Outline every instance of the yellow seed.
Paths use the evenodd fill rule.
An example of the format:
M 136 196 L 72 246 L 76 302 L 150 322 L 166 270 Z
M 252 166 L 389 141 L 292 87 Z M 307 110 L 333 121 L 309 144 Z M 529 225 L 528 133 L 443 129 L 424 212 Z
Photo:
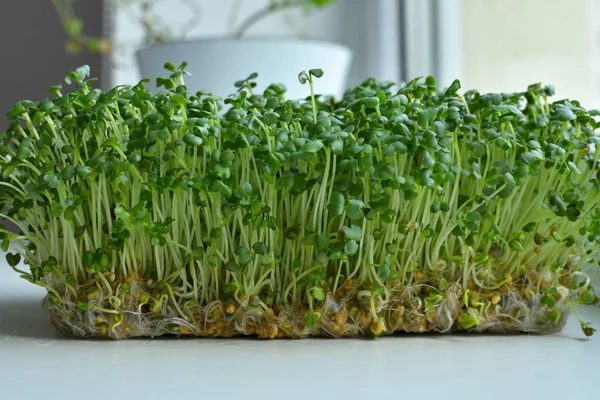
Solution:
M 278 331 L 277 335 L 275 336 L 278 338 L 284 338 L 286 337 L 286 333 L 283 331 Z
M 233 314 L 235 312 L 235 308 L 233 304 L 229 304 L 226 309 L 226 312 L 229 314 Z
M 277 336 L 278 332 L 278 327 L 275 325 L 271 325 L 267 330 L 267 337 L 271 339 L 275 338 Z
M 211 312 L 210 314 L 213 319 L 218 319 L 222 316 L 221 312 L 221 308 L 219 307 L 215 307 Z
M 180 334 L 185 335 L 187 335 L 191 334 L 191 330 L 189 328 L 185 327 L 181 327 L 180 330 Z
M 108 331 L 108 324 L 104 324 L 106 323 L 102 324 L 98 327 L 98 332 L 101 334 L 106 334 Z
M 96 290 L 91 293 L 87 294 L 87 299 L 90 300 L 94 300 L 99 298 L 100 296 L 100 292 Z
M 590 147 L 588 145 L 587 147 L 581 150 L 581 154 L 586 155 L 588 155 L 590 151 Z
M 359 320 L 361 325 L 364 326 L 369 326 L 371 322 L 372 318 L 372 316 L 370 313 L 366 312 L 361 312 L 359 316 Z
M 501 299 L 502 298 L 498 295 L 493 295 L 491 299 L 491 303 L 495 305 L 499 303 Z
M 374 334 L 378 335 L 382 333 L 382 332 L 386 330 L 385 323 L 384 325 L 383 319 L 380 318 L 378 321 L 372 323 L 371 326 L 371 330 Z
M 419 270 L 416 274 L 416 279 L 420 280 L 424 278 L 424 274 L 420 271 Z
M 103 316 L 99 315 L 95 318 L 95 323 L 98 324 L 104 323 L 105 322 L 105 318 Z

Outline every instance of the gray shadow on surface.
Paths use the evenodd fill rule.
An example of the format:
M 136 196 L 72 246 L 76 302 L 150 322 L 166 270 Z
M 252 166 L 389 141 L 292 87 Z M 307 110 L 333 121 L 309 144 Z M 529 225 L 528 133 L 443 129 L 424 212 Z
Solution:
M 41 299 L 28 298 L 24 299 L 4 299 L 0 298 L 0 340 L 5 339 L 27 338 L 32 339 L 59 339 L 63 337 L 55 329 L 50 322 L 50 316 L 47 310 L 43 308 Z

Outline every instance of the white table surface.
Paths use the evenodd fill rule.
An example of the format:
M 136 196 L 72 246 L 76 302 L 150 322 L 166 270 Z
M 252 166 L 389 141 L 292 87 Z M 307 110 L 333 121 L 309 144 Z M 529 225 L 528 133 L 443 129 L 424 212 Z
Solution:
M 575 319 L 571 319 L 563 332 L 548 336 L 514 335 L 510 336 L 488 335 L 402 335 L 371 340 L 334 340 L 328 339 L 263 341 L 247 339 L 168 339 L 113 341 L 64 339 L 49 323 L 48 313 L 40 306 L 44 291 L 19 278 L 5 263 L 4 254 L 0 255 L 0 399 L 85 399 L 240 399 L 244 400 L 347 399 L 511 399 L 545 400 L 594 399 L 600 398 L 600 334 L 591 338 L 583 336 Z M 588 308 L 580 313 L 600 329 L 600 308 Z

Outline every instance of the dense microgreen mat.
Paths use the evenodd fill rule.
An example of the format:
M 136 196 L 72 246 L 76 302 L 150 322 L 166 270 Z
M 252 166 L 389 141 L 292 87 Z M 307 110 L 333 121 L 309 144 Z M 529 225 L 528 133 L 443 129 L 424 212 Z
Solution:
M 18 225 L 20 232 L 0 231 L 0 240 L 9 264 L 25 279 L 48 290 L 46 303 L 56 328 L 73 335 L 119 338 L 168 334 L 210 336 L 257 335 L 261 337 L 356 336 L 433 331 L 555 332 L 578 305 L 599 303 L 589 280 L 598 266 L 596 250 L 600 237 L 600 172 L 596 110 L 587 111 L 577 101 L 549 101 L 554 88 L 535 84 L 520 93 L 461 92 L 458 80 L 442 90 L 431 77 L 400 84 L 367 80 L 338 99 L 315 94 L 322 70 L 303 71 L 297 78 L 308 86 L 306 100 L 285 100 L 285 87 L 275 84 L 256 94 L 255 74 L 235 83 L 238 92 L 222 100 L 206 92 L 190 93 L 184 84 L 185 66 L 166 65 L 167 77 L 156 80 L 161 91 L 147 91 L 148 80 L 104 92 L 93 88 L 86 66 L 67 75 L 72 91 L 64 95 L 60 86 L 52 88 L 53 99 L 19 102 L 8 114 L 10 128 L 0 135 L 0 216 Z M 595 331 L 577 316 L 586 336 Z

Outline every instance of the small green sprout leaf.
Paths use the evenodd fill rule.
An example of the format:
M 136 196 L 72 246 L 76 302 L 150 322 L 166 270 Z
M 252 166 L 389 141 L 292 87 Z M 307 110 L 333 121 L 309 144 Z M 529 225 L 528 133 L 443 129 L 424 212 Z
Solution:
M 321 313 L 317 312 L 313 312 L 304 317 L 303 324 L 307 326 L 312 326 L 316 325 L 318 321 L 321 317 Z
M 51 174 L 46 174 L 44 177 L 44 179 L 47 183 L 50 188 L 57 188 L 60 184 L 61 183 L 59 178 L 55 175 Z
M 212 192 L 217 192 L 221 193 L 225 196 L 227 197 L 231 197 L 232 193 L 232 191 L 224 182 L 220 181 L 213 181 L 211 184 L 210 188 Z
M 85 66 L 78 67 L 76 70 L 76 72 L 80 80 L 82 81 L 89 77 L 90 75 L 90 67 L 87 65 L 83 65 Z
M 553 324 L 556 325 L 559 323 L 561 316 L 561 311 L 559 310 L 554 310 L 548 313 L 548 317 Z
M 196 247 L 198 248 L 193 249 L 191 253 L 192 258 L 196 260 L 202 260 L 204 259 L 205 251 L 203 247 Z
M 517 239 L 513 239 L 509 241 L 509 246 L 512 250 L 520 252 L 524 250 L 523 246 L 519 240 Z
M 480 324 L 480 320 L 476 317 L 469 314 L 461 314 L 459 318 L 459 328 L 462 329 L 467 330 L 472 328 Z
M 185 143 L 191 146 L 200 146 L 203 142 L 202 138 L 199 137 L 189 133 L 188 133 L 184 135 L 183 140 Z
M 314 141 L 310 141 L 306 142 L 302 149 L 303 152 L 311 153 L 315 153 L 322 149 L 323 147 L 323 143 L 319 140 L 312 140 Z
M 569 169 L 574 173 L 579 175 L 583 174 L 582 173 L 577 166 L 573 162 L 569 161 L 568 164 Z
M 165 69 L 170 72 L 174 73 L 176 72 L 176 68 L 172 63 L 168 62 L 164 64 L 164 69 Z
M 21 261 L 21 257 L 20 254 L 16 253 L 7 253 L 6 256 L 7 263 L 12 267 L 16 267 L 20 262 Z
M 358 251 L 359 247 L 358 243 L 354 240 L 349 240 L 344 247 L 344 252 L 349 255 L 353 255 L 354 254 Z
M 550 295 L 546 294 L 548 295 L 544 295 L 540 300 L 540 303 L 547 306 L 548 308 L 552 308 L 555 306 L 555 302 L 554 298 Z
M 589 291 L 585 291 L 579 298 L 579 302 L 590 305 L 591 304 L 597 304 L 599 300 L 598 296 L 595 295 Z
M 325 298 L 325 293 L 322 288 L 318 287 L 314 287 L 311 289 L 311 293 L 315 300 L 319 301 L 323 301 Z
M 317 234 L 315 238 L 315 244 L 318 250 L 323 250 L 326 248 L 329 243 L 329 238 L 327 234 Z
M 309 74 L 317 78 L 321 78 L 324 74 L 323 70 L 321 69 L 310 69 L 309 72 Z
M 114 211 L 116 216 L 120 219 L 127 221 L 131 219 L 131 215 L 124 207 L 118 206 L 120 207 L 116 207 Z
M 386 256 L 384 263 L 379 266 L 378 269 L 378 275 L 381 279 L 385 280 L 386 279 L 390 276 L 390 261 L 389 257 Z
M 482 253 L 480 254 L 479 254 L 473 259 L 474 263 L 479 264 L 488 262 L 489 256 L 490 255 Z
M 588 325 L 582 321 L 580 321 L 580 325 L 583 332 L 584 332 L 585 336 L 589 337 L 593 335 L 596 331 L 597 330 L 593 328 Z
M 225 264 L 225 269 L 233 273 L 236 273 L 240 271 L 240 266 L 236 263 L 232 261 L 230 261 Z
M 342 229 L 347 239 L 352 240 L 359 241 L 362 237 L 362 231 L 360 227 L 356 225 L 351 225 L 351 227 L 344 226 Z
M 303 71 L 298 74 L 298 81 L 303 85 L 307 83 L 309 78 L 306 72 L 307 71 Z
M 477 178 L 480 179 L 482 178 L 480 165 L 478 163 L 474 162 L 472 164 L 473 175 Z
M 347 207 L 346 212 L 349 218 L 357 220 L 358 219 L 364 218 L 364 214 L 362 209 L 356 206 L 351 205 Z
M 79 179 L 83 180 L 87 179 L 92 172 L 91 168 L 87 166 L 83 165 L 78 165 L 75 169 L 76 174 Z
M 18 159 L 16 160 L 24 160 L 28 158 L 32 153 L 31 149 L 29 147 L 25 146 L 20 146 L 18 149 L 16 158 Z
M 343 194 L 339 192 L 333 192 L 330 201 L 328 205 L 328 209 L 331 217 L 336 217 L 342 214 L 344 210 L 345 203 L 345 199 Z
M 555 113 L 556 117 L 561 121 L 571 121 L 576 119 L 577 117 L 574 112 L 567 107 L 563 105 L 558 105 Z
M 248 182 L 242 182 L 238 187 L 233 190 L 233 194 L 237 197 L 241 199 L 244 199 L 248 197 L 252 194 L 252 187 L 250 183 Z
M 258 254 L 264 254 L 268 251 L 268 247 L 262 242 L 256 242 L 252 245 L 252 249 Z
M 238 257 L 239 262 L 242 264 L 246 264 L 253 260 L 253 257 L 251 253 L 248 249 L 248 248 L 244 246 L 239 246 L 235 251 Z

